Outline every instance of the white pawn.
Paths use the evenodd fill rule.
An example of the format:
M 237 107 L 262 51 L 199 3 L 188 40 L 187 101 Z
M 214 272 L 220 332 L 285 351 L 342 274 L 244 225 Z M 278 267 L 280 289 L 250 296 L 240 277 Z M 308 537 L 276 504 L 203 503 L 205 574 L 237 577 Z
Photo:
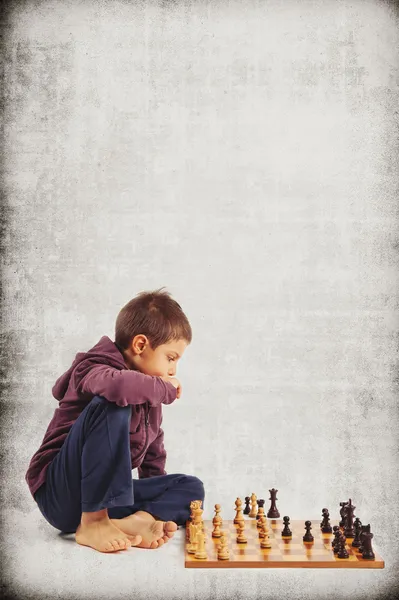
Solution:
M 264 549 L 268 549 L 272 548 L 268 533 L 266 530 L 265 525 L 263 525 L 263 538 L 262 538 L 260 543 L 260 547 Z
M 224 531 L 222 532 L 221 541 L 218 547 L 218 549 L 217 556 L 219 560 L 225 560 L 229 559 L 229 552 L 226 541 L 225 533 Z
M 248 516 L 252 518 L 256 518 L 257 512 L 257 496 L 253 493 L 252 492 L 251 499 L 251 508 L 250 512 Z

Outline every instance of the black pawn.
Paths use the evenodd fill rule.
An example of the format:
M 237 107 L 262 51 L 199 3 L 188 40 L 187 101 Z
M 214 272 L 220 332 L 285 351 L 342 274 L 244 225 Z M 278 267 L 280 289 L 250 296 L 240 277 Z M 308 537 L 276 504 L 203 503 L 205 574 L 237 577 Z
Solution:
M 361 546 L 360 537 L 361 530 L 362 524 L 359 518 L 356 518 L 354 524 L 355 536 L 352 542 L 352 547 L 358 548 Z
M 246 497 L 245 498 L 245 507 L 243 513 L 243 514 L 248 515 L 250 512 L 250 497 L 248 496 Z
M 322 511 L 322 521 L 320 523 L 320 528 L 324 527 L 323 526 L 324 521 L 325 517 L 325 513 L 329 512 L 327 508 L 323 508 Z
M 258 512 L 256 516 L 256 519 L 259 519 L 260 517 L 259 513 L 259 509 L 260 507 L 264 507 L 265 501 L 264 499 L 259 499 L 258 501 L 257 499 L 258 507 Z
M 334 538 L 331 543 L 333 549 L 336 546 L 339 538 L 340 532 L 339 525 L 338 527 L 337 525 L 333 527 Z
M 322 533 L 326 533 L 327 534 L 332 533 L 332 528 L 330 524 L 329 513 L 328 509 L 323 509 L 323 520 L 321 524 L 321 529 Z
M 345 537 L 342 533 L 340 539 L 339 544 L 339 548 L 338 555 L 337 553 L 338 558 L 347 558 L 350 557 L 345 545 L 346 541 L 346 539 Z
M 289 524 L 290 520 L 288 516 L 285 516 L 283 517 L 284 527 L 281 535 L 285 537 L 292 537 L 292 533 L 290 529 L 289 528 Z
M 372 543 L 373 533 L 367 531 L 363 533 L 363 547 L 362 558 L 365 559 L 374 559 L 375 555 L 372 548 Z
M 312 529 L 311 525 L 311 521 L 307 520 L 305 523 L 306 532 L 304 536 L 303 537 L 303 541 L 306 542 L 313 542 L 314 540 L 314 538 L 310 531 Z
M 338 528 L 334 533 L 335 537 L 332 543 L 332 547 L 335 554 L 337 554 L 339 550 L 341 538 L 342 538 L 342 533 L 340 529 Z

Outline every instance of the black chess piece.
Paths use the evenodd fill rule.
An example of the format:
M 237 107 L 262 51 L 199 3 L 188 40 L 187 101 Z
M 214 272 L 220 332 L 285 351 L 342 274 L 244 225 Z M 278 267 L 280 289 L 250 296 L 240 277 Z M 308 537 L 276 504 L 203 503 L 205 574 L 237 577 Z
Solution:
M 243 511 L 243 514 L 248 515 L 250 512 L 250 497 L 248 496 L 246 497 L 245 498 L 245 507 Z
M 347 502 L 340 502 L 340 506 L 341 506 L 340 512 L 341 520 L 339 524 L 340 527 L 344 527 L 345 525 L 345 521 L 346 505 L 349 503 Z
M 333 549 L 336 545 L 337 545 L 340 533 L 340 529 L 339 526 L 335 525 L 333 528 L 334 538 L 331 543 Z
M 290 529 L 289 528 L 289 524 L 290 520 L 288 516 L 285 516 L 283 517 L 284 527 L 281 535 L 284 537 L 292 537 L 292 533 Z
M 329 512 L 328 509 L 323 509 L 323 519 L 321 525 L 321 532 L 327 534 L 332 533 L 332 528 L 330 524 Z
M 375 555 L 372 548 L 372 541 L 373 535 L 374 534 L 369 531 L 367 531 L 363 533 L 363 545 L 362 558 L 365 559 L 375 559 Z
M 354 538 L 355 533 L 353 525 L 354 513 L 356 506 L 352 505 L 352 502 L 350 498 L 348 504 L 345 508 L 346 508 L 345 515 L 345 519 L 344 534 L 347 539 L 350 538 Z
M 327 508 L 323 508 L 322 511 L 322 521 L 320 523 L 320 528 L 322 528 L 324 520 L 325 514 L 325 513 L 329 511 L 328 510 Z
M 360 538 L 360 545 L 358 548 L 359 552 L 362 553 L 363 551 L 363 539 L 364 533 L 370 532 L 370 524 L 366 525 L 362 525 L 361 527 Z
M 356 518 L 354 524 L 355 536 L 352 542 L 352 546 L 356 548 L 358 548 L 361 546 L 360 537 L 361 530 L 362 524 L 359 518 Z
M 276 506 L 277 494 L 278 490 L 273 488 L 269 490 L 270 494 L 271 505 L 267 514 L 267 517 L 272 519 L 279 518 L 280 514 Z
M 314 541 L 314 537 L 311 533 L 312 526 L 311 528 L 311 521 L 307 520 L 305 523 L 306 532 L 304 536 L 303 537 L 303 541 L 306 542 L 312 542 Z
M 259 499 L 257 500 L 258 506 L 258 512 L 256 516 L 257 521 L 260 517 L 259 510 L 259 508 L 264 507 L 265 501 L 264 499 Z
M 346 548 L 346 540 L 345 536 L 341 533 L 341 537 L 340 535 L 338 554 L 337 553 L 338 558 L 348 558 L 349 556 L 349 554 Z

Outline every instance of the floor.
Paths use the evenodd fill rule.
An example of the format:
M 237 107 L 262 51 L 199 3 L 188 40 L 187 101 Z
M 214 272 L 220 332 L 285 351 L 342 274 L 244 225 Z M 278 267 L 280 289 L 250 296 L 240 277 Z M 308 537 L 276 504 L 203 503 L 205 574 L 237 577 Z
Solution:
M 155 600 L 168 598 L 189 600 L 194 599 L 203 600 L 278 598 L 290 591 L 290 598 L 307 599 L 340 598 L 363 599 L 366 591 L 368 599 L 382 597 L 394 574 L 388 558 L 384 556 L 387 565 L 385 570 L 340 571 L 338 579 L 336 570 L 298 569 L 294 570 L 274 569 L 184 569 L 184 530 L 180 527 L 173 539 L 159 549 L 149 550 L 134 548 L 118 553 L 104 554 L 76 544 L 73 534 L 65 535 L 49 526 L 35 506 L 31 511 L 24 513 L 15 509 L 2 510 L 4 539 L 3 548 L 4 581 L 12 597 L 69 600 L 122 598 Z

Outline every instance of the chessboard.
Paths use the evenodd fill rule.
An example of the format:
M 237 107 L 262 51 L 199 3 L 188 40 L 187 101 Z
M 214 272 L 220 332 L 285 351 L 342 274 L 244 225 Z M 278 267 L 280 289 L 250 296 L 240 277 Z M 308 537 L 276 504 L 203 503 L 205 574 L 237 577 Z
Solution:
M 213 525 L 211 521 L 203 521 L 205 537 L 205 548 L 207 555 L 207 559 L 198 559 L 187 551 L 188 541 L 186 537 L 185 542 L 185 568 L 192 568 L 356 568 L 379 569 L 384 568 L 384 562 L 374 549 L 375 559 L 364 559 L 358 549 L 351 546 L 352 538 L 347 538 L 346 546 L 349 558 L 338 558 L 330 545 L 335 535 L 322 533 L 320 527 L 320 520 L 314 520 L 312 526 L 313 542 L 302 542 L 305 531 L 304 521 L 291 521 L 289 526 L 292 532 L 292 538 L 283 538 L 281 534 L 284 524 L 282 519 L 267 519 L 271 549 L 261 549 L 256 519 L 245 518 L 245 528 L 244 533 L 247 539 L 247 543 L 236 543 L 238 528 L 232 520 L 223 520 L 222 530 L 226 532 L 227 544 L 229 551 L 229 558 L 225 560 L 218 559 L 217 548 L 220 542 L 220 538 L 212 538 Z M 338 525 L 340 521 L 331 521 L 331 525 Z

